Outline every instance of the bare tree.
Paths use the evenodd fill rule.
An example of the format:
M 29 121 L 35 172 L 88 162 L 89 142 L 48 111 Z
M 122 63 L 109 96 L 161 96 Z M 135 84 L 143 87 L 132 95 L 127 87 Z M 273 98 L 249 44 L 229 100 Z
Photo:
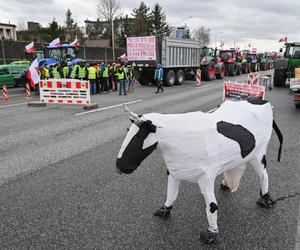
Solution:
M 18 31 L 21 31 L 26 30 L 26 25 L 24 20 L 21 16 L 21 18 L 19 18 L 17 28 Z
M 99 0 L 97 7 L 97 11 L 98 17 L 100 20 L 110 21 L 112 19 L 116 17 L 120 14 L 121 10 L 120 6 L 120 2 L 116 0 Z
M 205 26 L 201 26 L 195 30 L 194 31 L 193 37 L 197 40 L 198 40 L 201 47 L 207 46 L 209 44 L 210 40 L 210 29 L 208 28 L 203 27 Z

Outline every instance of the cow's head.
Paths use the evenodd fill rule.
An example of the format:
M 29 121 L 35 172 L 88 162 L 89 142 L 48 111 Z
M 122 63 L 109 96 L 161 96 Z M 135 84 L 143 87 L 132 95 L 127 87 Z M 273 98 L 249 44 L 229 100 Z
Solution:
M 150 155 L 157 146 L 157 141 L 155 133 L 157 127 L 150 121 L 141 116 L 139 116 L 131 111 L 124 104 L 124 108 L 128 115 L 132 123 L 132 124 L 123 142 L 120 150 L 118 154 L 117 163 L 116 161 L 117 172 L 120 173 L 130 174 L 135 170 L 148 155 Z

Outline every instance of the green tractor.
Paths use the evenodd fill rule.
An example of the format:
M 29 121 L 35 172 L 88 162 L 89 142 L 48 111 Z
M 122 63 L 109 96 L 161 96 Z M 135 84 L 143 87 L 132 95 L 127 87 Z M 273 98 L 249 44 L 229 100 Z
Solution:
M 210 81 L 214 79 L 215 78 L 219 79 L 223 79 L 223 78 L 225 74 L 225 67 L 219 56 L 220 54 L 220 50 L 211 48 L 204 47 L 202 50 L 202 58 L 200 63 L 201 73 L 201 79 L 205 81 Z
M 300 42 L 296 42 L 294 43 L 286 43 L 286 49 L 283 58 L 277 58 L 275 62 L 274 81 L 274 86 L 277 87 L 284 87 L 287 79 L 294 78 L 295 78 L 295 68 L 296 68 L 300 67 Z M 281 51 L 279 52 L 282 52 L 282 48 Z

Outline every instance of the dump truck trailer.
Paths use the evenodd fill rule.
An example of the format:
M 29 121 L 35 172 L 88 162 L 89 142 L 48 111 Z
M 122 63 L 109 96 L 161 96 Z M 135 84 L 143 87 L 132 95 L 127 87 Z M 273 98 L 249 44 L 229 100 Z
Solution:
M 164 71 L 164 85 L 168 86 L 179 85 L 183 83 L 185 79 L 194 77 L 198 69 L 200 69 L 201 55 L 201 48 L 198 41 L 186 39 L 176 39 L 166 37 L 146 36 L 142 37 L 127 37 L 127 61 L 132 64 L 135 70 L 135 79 L 143 85 L 155 84 L 154 77 L 155 68 L 160 63 Z

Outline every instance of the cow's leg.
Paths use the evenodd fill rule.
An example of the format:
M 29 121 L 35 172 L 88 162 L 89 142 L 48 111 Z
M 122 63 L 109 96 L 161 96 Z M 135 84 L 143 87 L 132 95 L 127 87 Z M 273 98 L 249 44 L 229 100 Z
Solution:
M 257 204 L 263 207 L 268 208 L 272 208 L 275 203 L 272 199 L 269 192 L 269 188 L 268 175 L 266 169 L 266 160 L 265 155 L 261 158 L 263 159 L 258 160 L 257 158 L 249 162 L 254 167 L 255 171 L 259 178 L 260 182 L 261 189 L 260 193 L 260 197 L 257 202 Z
M 209 244 L 213 243 L 216 239 L 218 234 L 217 217 L 217 212 L 218 208 L 214 192 L 214 179 L 201 178 L 198 180 L 198 184 L 203 195 L 205 200 L 206 206 L 206 213 L 209 226 L 206 232 L 201 232 L 201 235 L 200 233 L 201 238 L 205 243 Z
M 171 213 L 172 206 L 176 199 L 178 194 L 179 190 L 180 181 L 177 180 L 169 174 L 168 175 L 168 181 L 167 194 L 167 198 L 164 204 L 164 206 L 157 210 L 154 214 L 154 215 L 165 219 L 169 217 Z

